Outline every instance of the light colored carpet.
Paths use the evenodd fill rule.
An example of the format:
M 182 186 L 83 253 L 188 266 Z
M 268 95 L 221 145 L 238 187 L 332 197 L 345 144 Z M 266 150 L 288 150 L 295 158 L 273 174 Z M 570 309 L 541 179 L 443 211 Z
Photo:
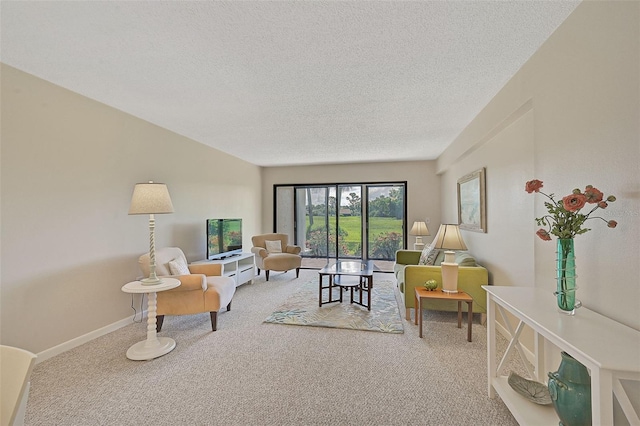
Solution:
M 304 283 L 318 276 L 317 271 L 302 271 L 298 280 L 292 272 L 284 274 L 272 273 L 269 283 L 260 278 L 252 284 L 238 287 L 231 311 L 218 315 L 218 331 L 211 332 L 208 314 L 174 317 L 166 317 L 161 335 L 175 339 L 178 345 L 171 353 L 151 361 L 130 361 L 124 355 L 131 345 L 146 338 L 146 323 L 134 323 L 36 365 L 32 375 L 30 396 L 26 414 L 27 425 L 354 425 L 517 425 L 502 400 L 487 397 L 486 328 L 475 322 L 473 326 L 473 342 L 466 342 L 466 328 L 458 329 L 456 314 L 425 312 L 424 339 L 419 339 L 417 327 L 405 320 L 403 334 L 380 333 L 318 327 L 297 327 L 263 323 L 264 319 Z M 390 280 L 390 274 L 375 274 L 375 281 Z M 507 343 L 502 339 L 498 345 L 503 351 Z
M 384 332 L 389 333 L 404 333 L 403 325 L 394 291 L 395 283 L 388 280 L 374 281 L 372 292 L 371 310 L 356 304 L 349 303 L 350 299 L 349 290 L 343 291 L 343 303 L 336 302 L 319 306 L 319 295 L 318 278 L 306 282 L 264 321 L 269 323 L 336 328 Z M 329 289 L 323 289 L 323 300 L 328 300 Z M 338 297 L 340 290 L 334 287 L 334 299 Z

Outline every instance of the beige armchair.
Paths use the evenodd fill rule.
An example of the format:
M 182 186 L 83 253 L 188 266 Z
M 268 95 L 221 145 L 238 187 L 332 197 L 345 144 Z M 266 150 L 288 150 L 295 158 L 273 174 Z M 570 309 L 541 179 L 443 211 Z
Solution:
M 300 255 L 301 248 L 293 245 L 288 245 L 288 237 L 286 234 L 272 233 L 253 236 L 252 239 L 253 246 L 251 250 L 255 255 L 257 271 L 259 276 L 261 268 L 265 270 L 266 281 L 269 281 L 269 274 L 270 270 L 286 272 L 296 268 L 296 278 L 298 278 L 302 259 Z
M 185 256 L 180 248 L 170 247 L 155 251 L 156 267 L 156 273 L 159 277 L 166 276 L 171 276 L 180 280 L 181 286 L 170 290 L 157 293 L 157 332 L 161 331 L 165 315 L 185 315 L 210 312 L 212 331 L 217 330 L 217 314 L 224 305 L 229 312 L 231 308 L 231 302 L 235 292 L 235 283 L 232 278 L 221 276 L 221 264 L 200 264 L 188 265 Z M 150 262 L 148 253 L 139 257 L 139 264 L 145 276 L 149 276 Z
M 14 347 L 4 345 L 0 345 L 0 364 L 1 368 L 0 381 L 0 425 L 23 425 L 25 416 L 29 393 L 30 385 L 30 377 L 35 364 L 36 355 L 26 350 Z

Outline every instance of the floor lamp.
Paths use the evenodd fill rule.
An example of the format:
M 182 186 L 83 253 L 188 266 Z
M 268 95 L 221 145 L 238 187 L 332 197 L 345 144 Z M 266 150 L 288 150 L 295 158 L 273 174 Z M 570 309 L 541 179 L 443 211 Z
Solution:
M 416 236 L 416 240 L 414 246 L 414 250 L 423 250 L 425 245 L 422 240 L 422 236 L 429 236 L 430 234 L 427 226 L 424 221 L 415 221 L 409 233 L 411 235 Z
M 455 261 L 455 252 L 451 250 L 468 250 L 460 233 L 458 224 L 442 224 L 434 240 L 434 248 L 446 250 L 444 260 L 441 264 L 442 278 L 442 291 L 448 293 L 457 293 L 458 271 L 458 265 Z
M 162 214 L 173 213 L 174 211 L 170 196 L 166 185 L 162 183 L 155 183 L 149 180 L 149 183 L 139 183 L 135 185 L 132 197 L 129 211 L 129 215 L 145 214 L 149 214 L 150 246 L 150 273 L 148 277 L 141 280 L 143 285 L 154 285 L 159 284 L 163 281 L 156 276 L 155 249 L 154 233 L 155 225 L 155 214 Z

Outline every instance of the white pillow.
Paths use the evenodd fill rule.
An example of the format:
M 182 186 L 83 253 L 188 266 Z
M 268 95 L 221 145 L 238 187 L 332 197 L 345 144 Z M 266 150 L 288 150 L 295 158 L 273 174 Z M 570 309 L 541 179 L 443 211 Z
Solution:
M 418 264 L 419 265 L 426 265 L 429 254 L 433 251 L 433 248 L 430 246 L 425 246 L 422 251 Z
M 434 249 L 435 239 L 429 246 L 425 246 L 422 252 L 419 260 L 418 265 L 434 265 L 435 259 L 441 250 L 437 249 Z
M 266 248 L 267 252 L 272 253 L 282 253 L 281 241 L 280 240 L 270 241 L 268 239 L 265 243 Z
M 169 268 L 171 272 L 172 275 L 189 275 L 190 273 L 188 266 L 183 258 L 176 258 L 169 262 Z

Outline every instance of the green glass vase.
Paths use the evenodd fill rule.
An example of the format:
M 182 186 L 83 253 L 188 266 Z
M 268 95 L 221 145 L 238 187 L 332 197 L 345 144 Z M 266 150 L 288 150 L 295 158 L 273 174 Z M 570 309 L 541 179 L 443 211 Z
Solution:
M 555 410 L 560 420 L 559 426 L 590 426 L 592 422 L 591 389 L 591 380 L 587 368 L 582 364 L 565 352 L 561 352 L 562 359 L 557 372 L 548 372 L 548 387 L 550 396 Z
M 575 315 L 575 309 L 581 307 L 581 302 L 575 298 L 575 294 L 577 289 L 576 282 L 575 262 L 574 239 L 557 239 L 557 264 L 556 268 L 557 278 L 557 289 L 555 293 L 559 312 L 569 315 Z

